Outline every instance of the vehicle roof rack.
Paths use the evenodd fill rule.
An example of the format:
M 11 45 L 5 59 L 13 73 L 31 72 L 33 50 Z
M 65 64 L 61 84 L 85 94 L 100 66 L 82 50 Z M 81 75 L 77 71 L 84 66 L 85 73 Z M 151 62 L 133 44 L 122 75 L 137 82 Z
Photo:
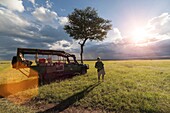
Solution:
M 75 55 L 67 53 L 68 52 L 58 50 L 54 50 L 40 49 L 26 48 L 18 48 L 17 50 L 18 54 L 17 52 L 18 56 L 20 53 L 25 54 L 33 54 L 48 55 L 56 55 L 64 57 L 74 57 Z

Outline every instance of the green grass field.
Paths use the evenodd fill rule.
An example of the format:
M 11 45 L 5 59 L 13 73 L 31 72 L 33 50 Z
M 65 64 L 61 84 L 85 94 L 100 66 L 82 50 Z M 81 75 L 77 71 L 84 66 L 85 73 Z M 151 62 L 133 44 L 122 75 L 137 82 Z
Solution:
M 7 99 L 1 98 L 0 101 L 0 111 L 7 112 L 31 112 L 42 111 L 51 111 L 56 110 L 60 111 L 65 110 L 71 111 L 75 110 L 80 111 L 84 110 L 90 112 L 94 111 L 99 112 L 107 112 L 130 113 L 166 113 L 170 112 L 170 60 L 129 60 L 125 61 L 104 61 L 106 73 L 105 80 L 106 81 L 98 83 L 96 70 L 94 67 L 94 61 L 90 61 L 84 62 L 90 65 L 90 69 L 86 75 L 79 76 L 75 76 L 74 78 L 42 86 L 38 90 L 38 94 L 25 103 L 18 105 L 11 102 Z M 9 80 L 15 80 L 18 76 L 18 80 L 24 80 L 27 79 L 17 72 L 10 75 L 10 76 L 6 74 L 8 70 L 12 71 L 10 64 L 0 64 L 0 77 L 5 79 L 7 75 Z M 30 93 L 34 93 L 34 88 L 26 91 L 18 93 L 17 99 L 24 96 L 30 95 Z M 5 83 L 2 79 L 0 84 Z

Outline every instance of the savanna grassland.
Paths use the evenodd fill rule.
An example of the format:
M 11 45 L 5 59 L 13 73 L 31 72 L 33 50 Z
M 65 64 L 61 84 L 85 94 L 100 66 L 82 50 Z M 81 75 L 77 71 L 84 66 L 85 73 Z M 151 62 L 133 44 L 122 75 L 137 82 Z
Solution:
M 84 63 L 89 64 L 90 68 L 87 74 L 80 76 L 76 76 L 70 79 L 65 80 L 56 82 L 33 89 L 29 89 L 7 97 L 8 98 L 0 98 L 0 111 L 7 113 L 39 112 L 54 112 L 52 111 L 61 112 L 102 112 L 135 113 L 170 113 L 170 60 L 127 60 L 125 61 L 104 61 L 106 73 L 105 80 L 104 82 L 98 82 L 97 79 L 96 70 L 94 67 L 94 61 L 87 61 Z M 8 83 L 14 81 L 22 81 L 27 79 L 27 77 L 23 75 L 18 70 L 12 69 L 9 62 L 5 63 L 1 61 L 0 68 L 0 84 Z M 28 97 L 32 94 L 31 98 L 22 101 L 24 97 Z M 17 103 L 15 103 L 21 101 L 23 102 Z

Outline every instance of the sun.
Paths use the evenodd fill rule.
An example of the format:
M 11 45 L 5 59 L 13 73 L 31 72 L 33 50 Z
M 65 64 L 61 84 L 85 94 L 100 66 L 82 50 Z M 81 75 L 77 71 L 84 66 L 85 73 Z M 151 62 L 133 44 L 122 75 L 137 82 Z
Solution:
M 138 44 L 139 43 L 146 42 L 147 38 L 146 38 L 148 33 L 147 32 L 144 28 L 137 28 L 133 30 L 132 35 L 132 39 L 134 43 Z

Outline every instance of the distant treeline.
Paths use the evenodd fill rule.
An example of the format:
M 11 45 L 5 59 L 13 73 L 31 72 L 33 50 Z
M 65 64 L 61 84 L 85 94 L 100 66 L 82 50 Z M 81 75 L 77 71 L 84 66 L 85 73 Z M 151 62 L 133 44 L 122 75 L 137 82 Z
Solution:
M 10 64 L 10 62 L 8 61 L 0 61 L 0 64 Z
M 115 59 L 101 59 L 104 61 L 119 60 L 165 60 L 170 59 L 170 57 L 154 57 L 152 58 L 129 58 Z M 84 61 L 95 61 L 97 59 L 84 59 Z M 78 61 L 80 61 L 79 59 Z

